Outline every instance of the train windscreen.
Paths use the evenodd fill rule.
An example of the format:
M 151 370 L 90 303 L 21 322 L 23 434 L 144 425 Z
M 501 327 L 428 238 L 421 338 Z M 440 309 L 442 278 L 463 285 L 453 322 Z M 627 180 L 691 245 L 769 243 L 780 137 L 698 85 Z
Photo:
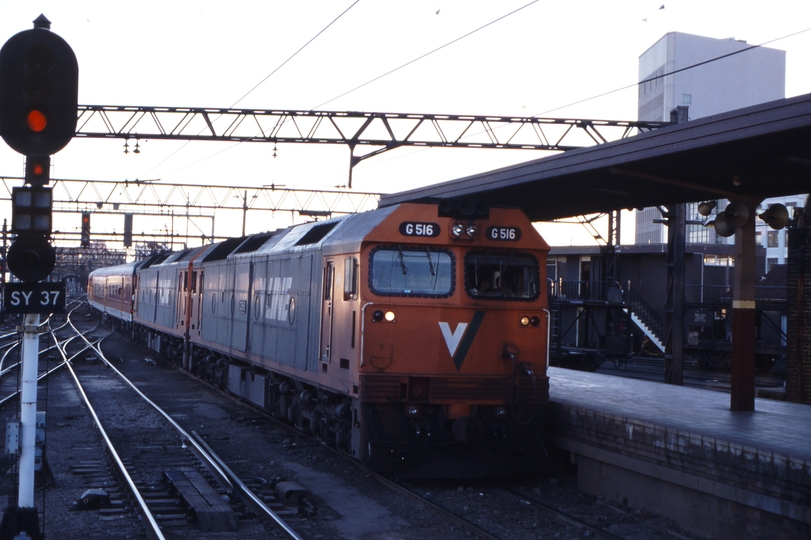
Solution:
M 381 246 L 372 251 L 370 259 L 370 285 L 373 292 L 380 295 L 393 296 L 446 297 L 453 293 L 455 259 L 449 250 L 427 247 L 418 248 L 395 246 Z
M 537 299 L 540 293 L 539 280 L 540 280 L 539 263 L 533 255 L 512 250 L 508 251 L 484 250 L 471 250 L 465 255 L 464 270 L 465 288 L 467 293 L 474 298 L 531 301 Z

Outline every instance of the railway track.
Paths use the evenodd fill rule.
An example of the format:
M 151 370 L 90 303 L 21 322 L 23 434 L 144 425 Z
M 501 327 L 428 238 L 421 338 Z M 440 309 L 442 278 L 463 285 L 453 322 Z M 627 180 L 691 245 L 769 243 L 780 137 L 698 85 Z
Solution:
M 198 538 L 201 531 L 222 532 L 239 529 L 244 538 L 263 538 L 267 533 L 267 519 L 286 538 L 301 538 L 280 514 L 296 515 L 293 511 L 278 503 L 276 510 L 270 508 L 273 486 L 254 482 L 260 489 L 259 494 L 253 493 L 246 484 L 230 472 L 223 461 L 192 433 L 188 432 L 167 412 L 156 405 L 107 358 L 99 346 L 71 324 L 72 328 L 85 344 L 80 350 L 91 349 L 89 360 L 73 365 L 68 359 L 77 355 L 68 351 L 77 341 L 74 337 L 58 339 L 54 331 L 52 337 L 60 343 L 59 351 L 106 446 L 106 452 L 97 451 L 96 459 L 81 459 L 71 469 L 72 473 L 83 478 L 86 488 L 74 503 L 73 510 L 92 510 L 108 521 L 127 522 L 146 529 L 148 538 Z
M 597 500 L 584 515 L 582 505 L 572 505 L 570 501 L 553 504 L 521 489 L 500 481 L 483 480 L 455 486 L 446 482 L 422 482 L 411 485 L 376 475 L 376 479 L 391 489 L 402 493 L 419 502 L 442 519 L 454 524 L 469 535 L 488 540 L 510 540 L 542 538 L 594 538 L 606 540 L 629 540 L 646 537 L 645 529 L 636 523 L 648 518 L 644 512 L 632 512 Z M 679 532 L 661 527 L 656 532 L 658 537 L 686 540 L 690 538 Z
M 219 485 L 216 479 L 187 456 L 194 441 L 224 453 L 231 468 L 258 491 L 267 490 L 278 480 L 272 471 L 281 471 L 313 491 L 307 496 L 317 505 L 318 513 L 285 516 L 302 537 L 343 538 L 395 538 L 440 537 L 446 540 L 469 538 L 508 538 L 516 540 L 542 537 L 581 538 L 594 533 L 548 515 L 487 483 L 419 482 L 404 487 L 415 496 L 386 486 L 368 471 L 343 456 L 331 453 L 325 446 L 271 420 L 268 415 L 197 380 L 159 358 L 144 358 L 145 351 L 115 336 L 100 342 L 92 335 L 102 336 L 97 329 L 87 339 L 107 356 L 112 368 L 99 359 L 99 354 L 74 337 L 64 351 L 97 407 L 111 413 L 112 423 L 108 431 L 115 436 L 128 431 L 137 438 L 128 444 L 135 451 L 121 457 L 132 473 L 165 538 L 202 538 L 198 523 L 190 522 L 190 509 L 162 472 L 192 467 L 214 485 Z M 83 531 L 87 537 L 134 538 L 158 537 L 145 531 L 134 498 L 124 486 L 114 461 L 100 447 L 85 408 L 79 402 L 66 368 L 48 383 L 48 460 L 52 465 L 57 489 L 48 489 L 45 533 L 58 538 L 63 531 Z M 113 367 L 125 374 L 185 429 L 188 435 L 152 435 L 165 418 L 154 419 L 125 397 L 126 383 L 107 378 L 115 373 Z M 234 501 L 240 531 L 220 534 L 224 538 L 257 539 L 284 537 L 282 532 L 261 522 L 251 507 Z M 185 450 L 183 457 L 166 457 L 175 450 Z M 59 506 L 75 510 L 60 514 Z M 64 361 L 61 355 L 51 365 L 59 365 Z M 227 488 L 220 494 L 233 498 Z M 91 327 L 90 321 L 82 320 L 82 326 Z M 531 485 L 546 481 L 536 478 Z M 583 513 L 594 513 L 590 506 Z

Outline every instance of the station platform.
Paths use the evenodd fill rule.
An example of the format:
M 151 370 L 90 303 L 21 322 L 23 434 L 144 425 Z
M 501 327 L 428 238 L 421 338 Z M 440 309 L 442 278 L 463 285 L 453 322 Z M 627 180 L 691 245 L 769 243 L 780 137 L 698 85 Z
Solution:
M 754 412 L 731 412 L 729 394 L 714 391 L 558 368 L 549 368 L 550 402 L 547 421 L 551 446 L 570 452 L 578 467 L 578 484 L 582 491 L 671 518 L 684 528 L 705 538 L 811 539 L 811 406 L 757 398 Z

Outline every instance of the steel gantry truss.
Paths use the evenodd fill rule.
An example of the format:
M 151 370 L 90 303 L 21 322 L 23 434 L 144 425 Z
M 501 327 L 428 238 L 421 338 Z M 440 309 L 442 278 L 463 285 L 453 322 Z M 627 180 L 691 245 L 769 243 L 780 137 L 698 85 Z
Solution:
M 137 215 L 175 217 L 179 219 L 198 217 L 213 221 L 213 212 L 220 210 L 240 211 L 242 215 L 242 234 L 246 234 L 245 225 L 248 210 L 262 210 L 272 212 L 288 212 L 312 219 L 366 211 L 376 208 L 379 198 L 377 193 L 342 190 L 315 190 L 282 188 L 272 185 L 258 187 L 240 186 L 216 186 L 189 184 L 173 184 L 160 181 L 119 181 L 55 179 L 51 182 L 53 189 L 53 213 L 72 213 L 91 211 L 96 214 L 108 213 L 115 214 L 131 213 Z M 1 188 L 0 199 L 10 200 L 12 188 L 22 182 L 22 178 L 4 177 L 0 179 Z
M 54 179 L 51 184 L 53 188 L 54 211 L 74 211 L 92 207 L 113 206 L 122 211 L 124 207 L 154 212 L 173 207 L 186 207 L 211 210 L 228 209 L 250 209 L 297 212 L 304 215 L 346 214 L 360 212 L 376 208 L 379 197 L 378 193 L 338 190 L 316 190 L 283 188 L 273 185 L 257 186 L 216 186 L 193 184 L 175 184 L 158 181 L 114 181 L 98 180 Z M 2 177 L 3 192 L 0 198 L 10 199 L 11 188 L 23 180 L 18 177 Z
M 277 186 L 218 186 L 168 183 L 155 181 L 113 181 L 57 179 L 53 181 L 54 213 L 92 212 L 177 217 L 189 220 L 195 217 L 213 222 L 209 241 L 214 240 L 213 213 L 220 210 L 241 211 L 243 236 L 248 209 L 285 212 L 312 218 L 365 211 L 376 207 L 380 194 L 352 191 L 352 168 L 363 160 L 402 146 L 563 151 L 614 141 L 664 126 L 668 122 L 652 122 L 509 116 L 394 113 L 170 107 L 79 105 L 76 138 L 113 138 L 129 140 L 154 140 L 343 144 L 350 148 L 349 190 L 313 190 L 281 188 Z M 10 199 L 11 182 L 18 183 L 20 178 L 0 178 L 4 190 L 0 199 Z M 365 154 L 355 155 L 356 147 L 369 147 Z
M 107 138 L 292 143 L 341 144 L 350 147 L 350 188 L 352 168 L 363 160 L 402 146 L 542 150 L 563 151 L 620 139 L 669 124 L 665 122 L 655 122 L 502 116 L 356 112 L 207 108 L 79 105 L 76 137 L 87 138 Z M 357 146 L 378 147 L 362 155 L 355 155 Z

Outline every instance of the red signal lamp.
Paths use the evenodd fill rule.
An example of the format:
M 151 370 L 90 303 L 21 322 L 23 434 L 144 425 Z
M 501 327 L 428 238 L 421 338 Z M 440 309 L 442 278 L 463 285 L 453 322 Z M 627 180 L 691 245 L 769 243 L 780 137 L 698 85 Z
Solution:
M 37 133 L 44 131 L 47 126 L 48 122 L 47 116 L 43 112 L 39 110 L 33 109 L 27 113 L 26 118 L 26 123 L 29 128 L 33 131 Z
M 26 156 L 25 171 L 25 182 L 33 186 L 43 186 L 49 183 L 50 165 L 50 156 L 30 156 Z

